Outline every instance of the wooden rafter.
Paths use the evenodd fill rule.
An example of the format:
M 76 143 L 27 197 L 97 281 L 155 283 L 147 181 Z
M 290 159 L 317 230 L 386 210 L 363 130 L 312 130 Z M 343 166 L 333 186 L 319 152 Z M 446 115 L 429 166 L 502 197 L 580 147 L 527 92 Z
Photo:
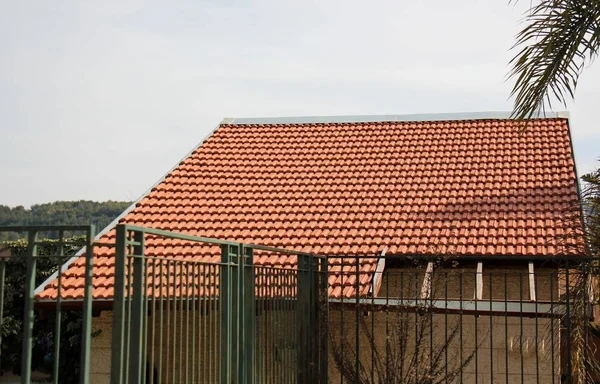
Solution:
M 529 276 L 530 299 L 530 301 L 534 302 L 537 300 L 536 297 L 535 276 L 534 266 L 533 262 L 529 262 L 528 264 Z
M 378 294 L 381 287 L 383 278 L 383 274 L 385 267 L 385 255 L 387 250 L 387 246 L 381 251 L 372 282 L 371 288 L 370 289 L 370 293 L 372 297 L 376 297 Z
M 434 263 L 432 262 L 428 262 L 421 290 L 421 299 L 429 299 L 431 296 L 432 279 L 433 275 L 434 267 Z
M 477 264 L 476 279 L 476 283 L 475 300 L 482 300 L 483 298 L 483 269 L 482 262 L 478 262 Z

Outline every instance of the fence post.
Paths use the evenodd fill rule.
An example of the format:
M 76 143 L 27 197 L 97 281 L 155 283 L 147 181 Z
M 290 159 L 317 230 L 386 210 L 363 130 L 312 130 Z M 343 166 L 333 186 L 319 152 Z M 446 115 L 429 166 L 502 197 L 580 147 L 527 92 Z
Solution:
M 119 223 L 116 227 L 115 273 L 113 308 L 112 338 L 111 349 L 111 384 L 122 384 L 123 381 L 125 340 L 125 330 L 127 326 L 125 322 L 125 315 L 126 301 L 125 296 L 127 244 L 127 226 Z
M 23 351 L 21 367 L 22 372 L 21 381 L 22 384 L 29 384 L 31 380 L 32 346 L 32 339 L 34 320 L 34 295 L 36 279 L 37 245 L 37 230 L 29 230 L 28 235 L 27 256 L 27 271 L 25 283 L 25 287 L 24 302 L 25 300 L 23 327 L 23 344 L 22 351 Z
M 144 278 L 146 269 L 145 265 L 144 244 L 144 233 L 140 231 L 134 231 L 134 240 L 133 263 L 133 291 L 131 299 L 132 301 L 131 316 L 130 353 L 128 357 L 129 373 L 129 383 L 136 384 L 142 383 L 142 379 L 144 370 L 144 348 L 143 348 L 145 337 L 144 318 L 147 314 L 144 310 L 146 283 Z
M 233 375 L 231 371 L 235 368 L 232 364 L 233 351 L 232 322 L 233 301 L 232 288 L 232 269 L 231 245 L 221 245 L 221 259 L 219 289 L 219 307 L 221 326 L 220 357 L 220 384 L 231 384 Z
M 90 225 L 87 230 L 86 237 L 86 248 L 85 255 L 86 259 L 85 266 L 85 280 L 84 297 L 82 323 L 82 337 L 81 348 L 80 371 L 80 384 L 85 384 L 89 383 L 91 331 L 92 327 L 91 325 L 93 293 L 93 265 L 94 249 L 95 225 Z M 59 269 L 59 274 L 62 274 Z
M 310 344 L 310 326 L 309 322 L 311 303 L 311 284 L 310 271 L 311 263 L 307 255 L 298 255 L 297 297 L 297 306 L 296 313 L 298 326 L 297 343 L 297 361 L 298 365 L 297 378 L 297 382 L 300 384 L 308 383 L 310 375 L 310 356 L 309 352 Z
M 241 299 L 242 303 L 242 309 L 240 312 L 240 325 L 243 335 L 243 342 L 242 353 L 239 360 L 243 363 L 243 382 L 246 384 L 254 384 L 255 354 L 255 347 L 256 339 L 255 326 L 256 318 L 255 285 L 255 277 L 253 261 L 253 248 L 240 245 L 241 262 L 239 263 L 243 273 L 243 287 Z
M 319 346 L 319 376 L 318 383 L 328 383 L 328 326 L 328 297 L 328 262 L 327 258 L 323 258 L 319 259 L 320 267 L 318 270 L 319 284 L 318 289 L 316 294 L 318 303 L 317 307 L 318 313 L 317 319 L 319 332 L 317 341 Z

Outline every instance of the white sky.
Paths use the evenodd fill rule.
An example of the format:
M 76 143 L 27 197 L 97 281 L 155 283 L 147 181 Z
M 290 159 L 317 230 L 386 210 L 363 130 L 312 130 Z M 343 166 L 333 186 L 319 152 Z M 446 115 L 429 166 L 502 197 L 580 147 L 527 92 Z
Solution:
M 506 77 L 513 41 L 528 0 L 509 6 L 505 0 L 353 1 L 226 0 L 216 1 L 56 1 L 0 0 L 0 204 L 14 206 L 62 200 L 134 200 L 162 176 L 226 117 L 435 113 L 510 110 L 512 104 L 508 98 L 512 84 Z M 569 105 L 579 175 L 594 169 L 600 156 L 600 131 L 596 122 L 600 97 L 600 64 L 595 64 L 582 75 L 574 104 Z M 567 109 L 557 104 L 555 110 Z

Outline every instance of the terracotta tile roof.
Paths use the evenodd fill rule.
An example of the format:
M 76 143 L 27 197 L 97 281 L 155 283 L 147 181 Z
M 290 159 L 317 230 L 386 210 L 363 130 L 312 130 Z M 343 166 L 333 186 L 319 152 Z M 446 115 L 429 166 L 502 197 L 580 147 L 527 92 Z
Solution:
M 377 255 L 386 246 L 388 255 L 435 254 L 475 255 L 550 256 L 564 253 L 563 241 L 567 232 L 563 212 L 578 203 L 575 172 L 567 118 L 534 119 L 525 134 L 520 132 L 515 122 L 507 119 L 485 120 L 283 124 L 223 124 L 128 213 L 120 222 L 196 235 L 260 244 L 330 256 L 355 255 Z M 219 252 L 170 241 L 148 241 L 147 252 L 151 255 L 195 256 L 196 260 L 219 261 Z M 113 250 L 98 247 L 94 283 L 95 298 L 112 298 Z M 62 275 L 64 298 L 81 298 L 83 282 L 83 259 L 79 259 Z M 355 295 L 350 279 L 342 282 L 332 274 L 330 294 L 335 297 Z M 361 295 L 368 292 L 376 258 L 361 263 Z M 255 264 L 295 266 L 295 257 L 263 257 L 256 255 Z M 52 283 L 37 297 L 48 299 L 56 297 L 56 283 Z M 109 232 L 99 242 L 114 241 L 114 232 Z M 331 259 L 332 271 L 339 270 L 339 259 Z

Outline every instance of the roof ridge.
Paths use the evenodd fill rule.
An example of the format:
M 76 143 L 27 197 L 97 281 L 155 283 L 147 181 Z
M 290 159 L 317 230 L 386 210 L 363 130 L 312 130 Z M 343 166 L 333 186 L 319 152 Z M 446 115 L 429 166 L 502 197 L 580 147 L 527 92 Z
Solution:
M 486 112 L 469 112 L 447 113 L 415 114 L 381 115 L 349 115 L 327 116 L 301 116 L 279 117 L 257 117 L 235 118 L 224 118 L 220 124 L 238 125 L 249 124 L 292 124 L 315 123 L 345 123 L 368 122 L 377 122 L 440 121 L 467 120 L 511 119 L 512 112 L 509 111 L 490 111 Z M 538 112 L 534 118 L 569 118 L 569 111 L 549 111 L 547 112 Z

